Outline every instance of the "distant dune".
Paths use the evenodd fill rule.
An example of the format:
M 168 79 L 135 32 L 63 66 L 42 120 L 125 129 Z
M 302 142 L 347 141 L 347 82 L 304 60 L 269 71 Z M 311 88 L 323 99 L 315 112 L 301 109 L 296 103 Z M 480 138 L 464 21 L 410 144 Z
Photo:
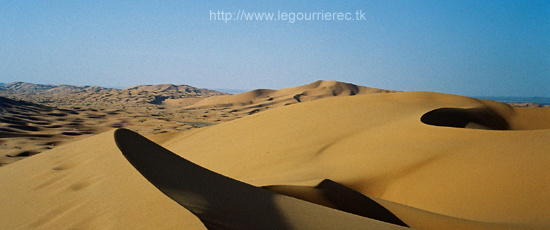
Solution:
M 96 86 L 83 86 L 61 85 L 46 85 L 29 83 L 21 82 L 13 82 L 11 83 L 2 85 L 2 87 L 0 87 L 0 91 L 5 91 L 15 93 L 44 93 L 48 94 L 63 93 L 68 93 L 82 91 L 92 91 L 107 90 L 107 88 Z
M 15 82 L 0 86 L 0 95 L 25 100 L 30 102 L 46 104 L 52 106 L 79 106 L 109 108 L 114 108 L 121 109 L 125 106 L 136 106 L 159 105 L 167 99 L 189 98 L 206 97 L 226 94 L 224 93 L 206 89 L 201 89 L 190 86 L 184 85 L 160 84 L 162 85 L 142 85 L 121 89 L 104 88 L 97 86 L 46 85 L 19 82 Z
M 107 131 L 113 128 L 126 127 L 150 134 L 154 133 L 186 130 L 194 127 L 194 123 L 183 123 L 179 121 L 166 119 L 133 109 L 128 110 L 81 107 L 61 108 L 42 105 L 0 97 L 0 166 L 20 160 L 57 147 L 66 143 Z
M 261 101 L 267 106 L 279 104 L 286 105 L 293 104 L 298 102 L 309 101 L 322 98 L 336 96 L 351 96 L 361 94 L 388 92 L 391 91 L 365 87 L 342 82 L 330 81 L 317 81 L 310 84 L 296 87 L 277 90 L 263 89 L 259 89 L 239 94 L 206 98 L 190 106 L 191 107 L 219 107 L 241 105 L 248 105 L 255 104 Z
M 184 110 L 205 109 L 214 109 L 219 113 L 228 113 L 240 117 L 271 109 L 298 103 L 336 96 L 349 96 L 365 94 L 396 92 L 394 91 L 358 86 L 353 84 L 334 81 L 317 81 L 310 84 L 296 87 L 276 90 L 268 89 L 258 89 L 238 94 L 230 95 L 217 96 L 194 100 L 184 99 L 165 100 L 165 104 L 175 106 L 183 106 Z

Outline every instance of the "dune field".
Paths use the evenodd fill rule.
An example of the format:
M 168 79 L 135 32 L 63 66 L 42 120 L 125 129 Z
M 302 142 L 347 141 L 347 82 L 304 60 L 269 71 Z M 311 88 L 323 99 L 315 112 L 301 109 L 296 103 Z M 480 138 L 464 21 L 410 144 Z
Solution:
M 0 166 L 14 162 L 71 141 L 104 132 L 113 128 L 129 128 L 145 135 L 188 130 L 233 120 L 266 110 L 296 103 L 328 97 L 385 92 L 391 91 L 358 86 L 352 84 L 332 81 L 318 81 L 307 85 L 279 90 L 262 89 L 234 95 L 183 85 L 164 84 L 160 85 L 145 85 L 130 87 L 122 90 L 103 88 L 98 86 L 40 85 L 30 83 L 16 82 L 0 86 L 0 108 L 2 112 L 0 127 Z
M 431 92 L 396 92 L 331 81 L 319 81 L 303 86 L 278 90 L 257 90 L 235 95 L 212 92 L 180 97 L 163 96 L 168 85 L 163 88 L 140 87 L 109 92 L 129 98 L 141 97 L 142 103 L 127 105 L 117 103 L 88 106 L 75 103 L 59 104 L 60 94 L 41 93 L 31 102 L 20 101 L 29 95 L 12 93 L 20 97 L 1 98 L 0 154 L 0 229 L 392 229 L 550 229 L 550 108 L 520 108 L 493 101 Z M 98 92 L 78 91 L 81 95 L 85 93 L 99 97 Z

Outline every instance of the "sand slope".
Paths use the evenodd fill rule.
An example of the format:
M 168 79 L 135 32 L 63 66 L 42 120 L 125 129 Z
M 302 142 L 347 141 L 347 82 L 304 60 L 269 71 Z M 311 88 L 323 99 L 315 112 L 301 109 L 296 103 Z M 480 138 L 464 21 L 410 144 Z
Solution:
M 329 179 L 359 192 L 377 201 L 410 226 L 419 229 L 550 229 L 550 153 L 550 110 L 546 108 L 514 108 L 504 104 L 451 95 L 420 92 L 362 95 L 351 97 L 335 97 L 282 107 L 218 125 L 183 133 L 165 134 L 151 138 L 175 153 L 197 164 L 221 174 L 255 186 L 281 185 L 314 187 L 322 180 Z M 164 195 L 146 180 L 127 162 L 114 144 L 112 131 L 58 147 L 41 154 L 0 168 L 0 229 L 61 229 L 75 227 L 94 229 L 101 228 L 124 229 L 205 229 L 199 220 L 188 211 Z
M 120 109 L 77 107 L 63 108 L 53 107 L 0 97 L 0 166 L 52 149 L 65 143 L 107 131 L 113 128 L 126 127 L 131 128 L 145 134 L 149 134 L 185 130 L 207 124 L 183 122 L 179 119 L 171 119 L 133 109 Z

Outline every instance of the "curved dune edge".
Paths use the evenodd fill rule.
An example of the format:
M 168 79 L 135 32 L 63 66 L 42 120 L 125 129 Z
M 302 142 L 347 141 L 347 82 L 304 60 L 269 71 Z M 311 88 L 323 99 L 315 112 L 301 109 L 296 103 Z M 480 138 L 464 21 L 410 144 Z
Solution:
M 288 106 L 260 113 L 241 119 L 189 132 L 166 134 L 149 138 L 180 156 L 218 173 L 257 187 L 274 185 L 314 187 L 321 180 L 327 178 L 370 197 L 415 229 L 491 229 L 550 229 L 549 164 L 550 113 L 548 109 L 534 109 L 512 108 L 500 103 L 444 94 L 419 92 L 407 92 L 330 98 Z M 0 229 L 64 229 L 71 228 L 92 229 L 206 229 L 197 217 L 163 194 L 132 167 L 116 147 L 112 131 L 70 143 L 21 161 L 0 168 Z M 442 108 L 468 109 L 488 107 L 508 122 L 511 131 L 466 129 L 427 125 L 421 122 L 421 117 L 430 111 Z
M 221 175 L 199 166 L 180 157 L 134 132 L 124 129 L 117 129 L 114 134 L 116 143 L 128 161 L 148 180 L 166 195 L 198 216 L 208 229 L 349 229 L 400 229 L 398 227 L 327 208 L 275 193 L 252 186 Z
M 410 227 L 386 208 L 370 198 L 360 193 L 338 183 L 328 179 L 327 178 L 314 187 L 302 186 L 264 186 L 263 188 L 282 194 L 325 206 L 364 217 L 382 221 L 405 227 Z

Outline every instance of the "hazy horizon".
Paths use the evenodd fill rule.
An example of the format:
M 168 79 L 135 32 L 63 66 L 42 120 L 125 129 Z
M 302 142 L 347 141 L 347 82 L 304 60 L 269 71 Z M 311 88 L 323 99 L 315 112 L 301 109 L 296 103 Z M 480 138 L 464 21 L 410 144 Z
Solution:
M 96 85 L 106 87 L 122 87 L 168 83 L 189 85 L 200 88 L 235 90 L 249 90 L 261 88 L 278 89 L 303 85 L 319 80 L 335 80 L 370 87 L 404 91 L 430 91 L 471 96 L 499 96 L 550 97 L 550 1 L 522 2 L 452 1 L 443 3 L 439 1 L 353 1 L 326 3 L 305 3 L 289 1 L 259 4 L 251 1 L 231 2 L 159 2 L 147 1 L 124 3 L 104 1 L 92 2 L 51 1 L 47 2 L 15 1 L 1 1 L 0 6 L 0 59 L 0 83 L 19 81 L 40 84 Z M 256 14 L 266 18 L 246 20 L 241 17 Z
M 545 105 L 550 105 L 550 97 L 540 96 L 516 96 L 496 95 L 492 96 L 484 95 L 472 95 L 458 94 L 458 95 L 476 98 L 481 99 L 485 99 L 498 101 L 506 103 L 523 103 L 530 102 Z M 200 87 L 196 87 L 210 90 L 214 90 L 220 92 L 232 94 L 236 94 L 248 92 L 257 89 L 230 89 L 218 88 Z M 112 86 L 90 85 L 73 85 L 78 87 L 89 86 L 99 86 L 104 88 L 117 89 L 124 89 L 138 85 L 122 86 Z M 42 84 L 45 85 L 68 85 L 66 84 Z M 264 89 L 270 89 L 277 90 L 282 88 L 261 88 Z M 0 82 L 0 86 L 10 83 L 6 83 Z M 40 83 L 25 82 L 27 83 L 36 84 Z M 162 84 L 174 84 L 172 83 L 159 83 Z M 189 86 L 194 87 L 196 86 L 189 85 Z M 143 84 L 146 85 L 152 85 L 150 84 Z M 187 85 L 189 84 L 182 84 Z M 11 83 L 15 82 L 10 82 Z

